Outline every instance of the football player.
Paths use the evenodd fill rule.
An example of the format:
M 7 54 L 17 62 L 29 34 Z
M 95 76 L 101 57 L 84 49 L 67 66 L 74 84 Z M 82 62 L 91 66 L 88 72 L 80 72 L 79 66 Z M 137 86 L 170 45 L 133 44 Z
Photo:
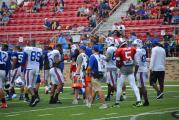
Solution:
M 3 88 L 3 82 L 5 81 L 6 73 L 6 68 L 8 63 L 9 65 L 8 61 L 9 57 L 7 51 L 6 53 L 2 47 L 2 50 L 0 50 L 0 98 L 2 102 L 1 108 L 7 108 L 7 103 L 6 102 L 4 93 Z
M 148 78 L 148 74 L 147 71 L 148 73 L 147 62 L 146 57 L 146 53 L 145 49 L 142 48 L 143 44 L 141 40 L 140 39 L 136 39 L 132 44 L 133 44 L 133 46 L 137 48 L 136 51 L 135 58 L 137 69 L 136 68 L 137 72 L 137 73 L 136 77 L 138 82 L 139 92 L 140 90 L 140 96 L 143 97 L 144 97 L 144 104 L 142 105 L 147 106 L 149 105 L 149 103 L 147 95 L 147 91 L 145 85 Z
M 11 56 L 12 66 L 11 75 L 11 79 L 10 83 L 11 87 L 10 91 L 12 94 L 15 94 L 14 85 L 15 79 L 16 79 L 20 76 L 23 81 L 24 81 L 24 76 L 23 72 L 24 72 L 21 66 L 22 65 L 23 53 L 20 47 L 21 46 L 15 46 Z M 24 93 L 24 86 L 21 86 L 21 92 L 19 100 L 23 100 L 24 96 L 23 91 Z M 13 96 L 15 95 L 11 95 Z
M 43 51 L 43 59 L 44 73 L 44 80 L 45 88 L 45 92 L 47 95 L 49 90 L 48 83 L 49 73 L 50 69 L 48 57 L 48 53 L 53 50 L 52 49 L 52 48 L 48 46 L 45 46 L 45 47 Z
M 51 89 L 50 98 L 49 104 L 53 104 L 60 103 L 61 105 L 60 99 L 59 101 L 58 97 L 63 87 L 64 83 L 64 78 L 61 71 L 59 67 L 58 67 L 61 61 L 61 55 L 59 51 L 59 50 L 56 49 L 54 50 L 49 53 L 48 52 L 48 57 L 50 65 L 50 74 L 52 85 Z M 58 44 L 57 47 L 58 49 Z
M 117 81 L 117 86 L 116 101 L 115 106 L 119 106 L 120 98 L 122 91 L 122 87 L 125 80 L 126 79 L 128 79 L 130 85 L 133 90 L 135 95 L 137 99 L 137 101 L 134 105 L 138 107 L 142 106 L 142 104 L 140 96 L 138 87 L 136 86 L 134 74 L 133 70 L 134 62 L 134 57 L 136 53 L 136 48 L 132 47 L 128 47 L 127 45 L 127 41 L 123 40 L 120 45 L 118 49 L 117 48 L 115 55 L 116 53 L 116 64 L 118 68 L 120 68 L 121 75 L 119 79 Z
M 33 47 L 30 47 L 28 46 L 24 48 L 24 52 L 23 61 L 22 63 L 25 68 L 25 78 L 27 90 L 29 91 L 32 96 L 31 99 L 29 106 L 33 107 L 36 106 L 36 105 L 39 101 L 38 94 L 38 90 L 37 90 L 35 85 L 36 85 L 38 74 L 39 76 L 40 72 L 39 67 L 41 70 L 42 66 L 42 61 L 43 63 L 42 56 L 42 49 L 40 48 L 35 47 L 36 45 L 35 46 L 35 41 L 32 41 L 31 46 Z
M 110 96 L 113 91 L 116 90 L 117 73 L 116 61 L 115 54 L 115 52 L 117 48 L 113 45 L 115 44 L 114 41 L 111 41 L 108 45 L 110 46 L 107 48 L 106 55 L 106 65 L 107 73 L 107 77 L 106 81 L 108 85 L 108 93 L 106 98 L 105 99 L 106 101 L 110 101 Z

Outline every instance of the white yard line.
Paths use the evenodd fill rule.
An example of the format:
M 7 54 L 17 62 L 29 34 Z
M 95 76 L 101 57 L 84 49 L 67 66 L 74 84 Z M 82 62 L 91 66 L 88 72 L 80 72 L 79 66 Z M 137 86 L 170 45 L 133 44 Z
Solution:
M 5 116 L 8 117 L 17 116 L 21 114 L 14 114 L 13 115 L 9 115 Z
M 46 116 L 50 116 L 54 114 L 42 114 L 37 116 L 41 117 Z
M 156 115 L 168 113 L 172 112 L 179 111 L 179 110 L 171 110 L 169 111 L 156 112 L 148 112 L 135 115 L 130 118 L 130 120 L 136 120 L 136 118 L 140 116 L 151 115 Z
M 84 113 L 79 113 L 75 114 L 72 114 L 72 116 L 78 116 L 86 114 Z
M 83 104 L 84 105 L 75 105 L 71 106 L 57 107 L 44 108 L 32 110 L 25 110 L 27 111 L 23 110 L 25 111 L 12 112 L 6 113 L 1 113 L 3 114 L 7 114 L 5 115 L 12 114 L 25 113 L 31 112 L 42 111 L 51 110 L 56 109 L 60 109 L 73 108 L 78 107 L 87 106 Z M 92 104 L 92 106 L 98 105 L 101 103 L 95 103 L 97 104 Z M 0 115 L 1 115 L 1 114 L 0 113 Z
M 155 111 L 151 111 L 142 113 L 141 114 L 133 115 L 119 116 L 111 117 L 106 118 L 108 117 L 103 118 L 99 118 L 93 119 L 91 120 L 108 120 L 113 119 L 126 118 L 131 117 L 130 120 L 137 120 L 136 119 L 136 115 L 138 117 L 139 116 L 151 114 L 162 114 L 170 112 L 179 111 L 179 110 L 169 110 L 172 109 L 179 109 L 177 106 L 177 108 L 173 107 L 175 108 L 160 109 L 160 111 L 163 110 L 167 110 L 167 111 L 159 112 L 159 110 Z M 135 119 L 134 118 L 135 116 Z
M 119 114 L 117 113 L 107 113 L 109 114 L 104 114 L 108 116 Z

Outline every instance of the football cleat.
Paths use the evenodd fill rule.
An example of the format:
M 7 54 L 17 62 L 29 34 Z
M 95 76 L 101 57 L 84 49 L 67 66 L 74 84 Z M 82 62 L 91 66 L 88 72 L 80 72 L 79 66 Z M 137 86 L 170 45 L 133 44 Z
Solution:
M 136 107 L 141 107 L 143 105 L 141 101 L 137 101 L 135 104 L 132 105 Z
M 159 92 L 157 95 L 157 99 L 162 99 L 164 94 L 163 92 Z

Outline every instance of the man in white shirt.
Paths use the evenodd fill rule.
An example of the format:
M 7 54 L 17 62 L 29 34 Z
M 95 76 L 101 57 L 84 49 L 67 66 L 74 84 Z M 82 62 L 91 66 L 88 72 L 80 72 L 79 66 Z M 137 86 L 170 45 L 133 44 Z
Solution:
M 165 71 L 166 57 L 166 53 L 164 49 L 165 48 L 160 47 L 158 42 L 156 42 L 155 41 L 154 46 L 152 49 L 150 64 L 150 68 L 151 72 L 150 77 L 150 85 L 154 87 L 153 88 L 157 91 L 157 99 L 159 99 L 163 98 L 164 81 Z M 158 79 L 159 85 L 160 86 L 159 89 L 156 83 Z

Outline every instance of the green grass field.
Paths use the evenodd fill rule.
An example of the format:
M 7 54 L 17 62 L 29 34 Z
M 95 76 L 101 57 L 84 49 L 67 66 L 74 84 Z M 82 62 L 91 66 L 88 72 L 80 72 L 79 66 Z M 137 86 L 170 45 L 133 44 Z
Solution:
M 27 103 L 18 100 L 18 98 L 8 102 L 8 108 L 6 109 L 0 109 L 0 120 L 41 120 L 39 119 L 48 120 L 114 120 L 169 120 L 175 120 L 179 119 L 179 81 L 169 81 L 165 83 L 165 89 L 164 98 L 160 100 L 156 100 L 156 93 L 151 87 L 147 87 L 148 91 L 148 94 L 150 102 L 150 106 L 146 107 L 133 107 L 132 104 L 135 103 L 135 98 L 132 91 L 130 87 L 127 87 L 127 97 L 126 101 L 121 102 L 120 107 L 118 108 L 111 108 L 112 104 L 114 104 L 114 100 L 115 96 L 108 104 L 109 108 L 102 110 L 99 109 L 100 103 L 99 105 L 99 101 L 97 101 L 93 104 L 91 108 L 88 108 L 84 105 L 82 99 L 79 104 L 80 105 L 73 105 L 71 104 L 73 96 L 71 95 L 72 89 L 66 88 L 65 87 L 64 92 L 65 93 L 61 94 L 61 100 L 63 104 L 59 104 L 51 105 L 48 104 L 49 96 L 44 94 L 44 90 L 42 88 L 41 91 L 40 90 L 41 94 L 40 93 L 41 100 L 39 104 L 38 103 L 36 107 L 32 108 L 28 106 L 27 107 Z M 107 93 L 106 88 L 104 88 L 104 92 Z

